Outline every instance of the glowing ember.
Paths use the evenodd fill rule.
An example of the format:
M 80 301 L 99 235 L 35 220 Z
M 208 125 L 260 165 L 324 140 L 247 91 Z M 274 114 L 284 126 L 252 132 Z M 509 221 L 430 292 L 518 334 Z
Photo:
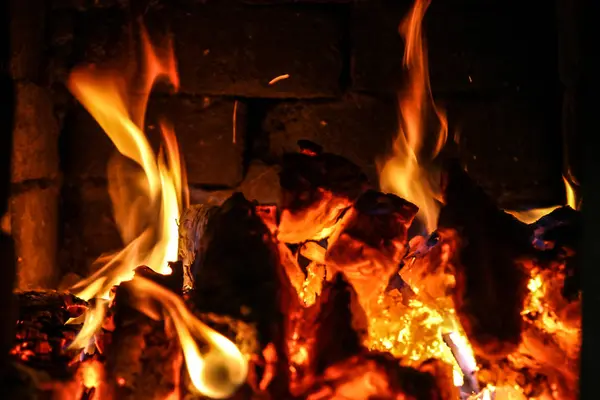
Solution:
M 278 76 L 272 79 L 269 83 L 269 85 L 272 85 L 282 80 L 288 79 L 291 76 L 288 74 L 285 74 Z
M 573 313 L 573 308 L 578 309 L 580 305 L 578 301 L 570 305 L 563 299 L 561 292 L 565 276 L 560 270 L 561 266 L 542 271 L 538 268 L 532 268 L 531 277 L 528 283 L 529 294 L 526 300 L 522 314 L 527 321 L 532 321 L 537 328 L 551 335 L 566 354 L 573 359 L 577 358 L 580 350 L 581 330 L 581 322 L 577 313 Z
M 436 115 L 439 122 L 439 128 L 430 158 L 433 159 L 440 151 L 447 139 L 447 122 L 445 117 L 436 107 L 433 101 L 430 86 L 426 51 L 422 36 L 422 21 L 430 2 L 429 0 L 417 0 L 409 15 L 400 25 L 400 33 L 405 40 L 405 50 L 403 62 L 407 72 L 408 86 L 399 97 L 399 131 L 393 146 L 393 155 L 380 167 L 380 185 L 383 191 L 392 192 L 419 206 L 420 210 L 417 216 L 424 224 L 429 233 L 433 232 L 437 226 L 439 206 L 436 200 L 440 191 L 432 182 L 432 171 L 426 165 L 427 160 L 424 154 L 426 123 L 429 114 Z

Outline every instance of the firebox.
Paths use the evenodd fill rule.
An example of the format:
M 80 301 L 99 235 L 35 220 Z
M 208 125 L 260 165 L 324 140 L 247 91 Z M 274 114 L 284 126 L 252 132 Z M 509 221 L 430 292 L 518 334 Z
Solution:
M 13 237 L 16 268 L 14 306 L 7 307 L 9 350 L 7 368 L 9 398 L 94 399 L 449 399 L 577 399 L 581 340 L 580 242 L 582 231 L 579 142 L 575 133 L 578 79 L 574 5 L 566 1 L 524 5 L 515 1 L 423 0 L 13 0 L 10 9 L 10 71 L 15 97 L 8 210 L 2 217 L 3 238 Z

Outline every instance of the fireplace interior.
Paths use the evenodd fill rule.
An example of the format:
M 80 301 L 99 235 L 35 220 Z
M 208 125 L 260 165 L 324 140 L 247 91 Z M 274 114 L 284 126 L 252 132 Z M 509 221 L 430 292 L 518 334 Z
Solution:
M 7 370 L 9 398 L 78 400 L 227 398 L 246 399 L 578 399 L 581 304 L 579 243 L 582 227 L 580 182 L 582 169 L 577 128 L 579 69 L 575 3 L 561 0 L 525 4 L 512 0 L 11 0 L 9 68 L 15 95 L 11 167 L 8 210 L 2 217 L 2 242 L 12 236 L 16 266 L 14 305 L 2 310 L 17 321 L 3 332 L 13 338 Z

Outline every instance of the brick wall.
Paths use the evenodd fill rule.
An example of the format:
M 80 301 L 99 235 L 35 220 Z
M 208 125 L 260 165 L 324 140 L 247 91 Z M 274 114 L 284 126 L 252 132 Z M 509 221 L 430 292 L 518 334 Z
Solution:
M 63 195 L 63 263 L 83 273 L 86 265 L 100 253 L 118 245 L 106 193 L 106 163 L 114 149 L 101 130 L 65 90 L 63 83 L 70 68 L 81 62 L 112 63 L 135 48 L 135 22 L 142 17 L 152 36 L 173 34 L 182 87 L 179 94 L 156 93 L 149 104 L 149 127 L 161 112 L 172 120 L 187 164 L 189 184 L 200 192 L 240 188 L 264 202 L 276 198 L 276 162 L 283 151 L 295 149 L 295 141 L 304 137 L 321 143 L 325 149 L 350 158 L 376 180 L 375 158 L 386 153 L 396 129 L 395 91 L 402 86 L 401 60 L 404 46 L 397 32 L 397 25 L 411 5 L 408 0 L 145 0 L 54 0 L 46 36 L 51 61 L 48 75 L 61 125 L 61 165 L 64 176 Z M 561 98 L 558 73 L 556 6 L 541 0 L 530 2 L 488 0 L 433 0 L 425 21 L 434 98 L 448 111 L 451 132 L 461 132 L 457 151 L 470 174 L 505 207 L 547 205 L 562 201 Z M 270 79 L 288 73 L 289 78 L 269 86 Z

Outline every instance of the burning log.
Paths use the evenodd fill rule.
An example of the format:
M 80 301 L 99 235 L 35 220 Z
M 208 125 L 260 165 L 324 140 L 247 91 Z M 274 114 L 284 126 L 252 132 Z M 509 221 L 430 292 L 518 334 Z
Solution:
M 361 304 L 367 313 L 371 306 L 384 291 L 393 275 L 397 272 L 401 261 L 407 250 L 407 230 L 417 211 L 416 206 L 392 194 L 384 194 L 373 191 L 366 191 L 357 201 L 350 213 L 349 221 L 340 233 L 338 238 L 333 240 L 326 254 L 326 261 L 329 266 L 343 273 L 356 290 Z
M 264 348 L 272 339 L 272 324 L 283 320 L 275 300 L 278 298 L 279 284 L 277 250 L 270 237 L 270 232 L 255 211 L 254 204 L 246 200 L 241 194 L 237 193 L 223 203 L 221 207 L 214 211 L 206 223 L 205 234 L 201 237 L 192 271 L 195 278 L 195 289 L 192 295 L 194 304 L 200 312 L 210 312 L 257 324 L 259 339 Z
M 315 383 L 306 396 L 306 400 L 333 399 L 339 399 L 360 400 L 370 398 L 383 398 L 388 399 L 401 398 L 427 400 L 451 400 L 432 374 L 425 372 L 421 372 L 413 368 L 400 366 L 398 360 L 387 354 L 377 353 L 364 353 L 346 359 L 327 368 L 321 378 Z
M 316 302 L 308 307 L 303 306 L 299 300 L 292 302 L 293 308 L 289 310 L 286 323 L 287 352 L 291 370 L 290 383 L 291 393 L 297 397 L 301 394 L 330 366 L 347 358 L 360 353 L 362 348 L 359 337 L 352 327 L 352 313 L 357 311 L 361 307 L 356 305 L 356 294 L 339 273 L 332 283 L 327 282 Z
M 19 83 L 17 87 L 16 123 L 13 135 L 12 175 L 13 193 L 10 206 L 12 229 L 18 261 L 18 289 L 25 290 L 54 288 L 57 283 L 59 271 L 57 263 L 58 207 L 59 186 L 58 179 L 58 123 L 54 115 L 52 102 L 46 90 L 30 83 Z
M 264 210 L 245 199 L 241 193 L 236 193 L 210 214 L 200 241 L 192 270 L 194 277 L 195 287 L 190 300 L 196 310 L 202 315 L 209 313 L 240 321 L 255 328 L 256 339 L 261 350 L 273 345 L 276 354 L 270 359 L 277 373 L 268 390 L 276 396 L 284 396 L 287 389 L 287 372 L 288 368 L 284 350 L 283 325 L 283 313 L 288 311 L 289 297 L 293 290 L 279 263 L 279 255 L 276 241 L 272 234 L 273 227 L 269 228 L 264 222 L 267 218 L 264 214 L 271 214 L 270 218 L 274 217 L 274 210 Z M 234 340 L 232 332 L 219 331 Z M 216 326 L 209 320 L 205 321 L 218 330 L 223 327 Z M 262 354 L 255 354 L 254 357 L 264 362 Z
M 280 183 L 282 190 L 282 196 L 281 205 L 282 209 L 279 227 L 278 239 L 286 243 L 300 243 L 310 240 L 318 241 L 330 236 L 337 225 L 338 221 L 367 187 L 367 179 L 358 166 L 344 158 L 330 153 L 324 153 L 318 145 L 307 141 L 300 141 L 301 153 L 288 153 L 283 156 L 280 177 Z
M 521 312 L 527 291 L 528 276 L 522 263 L 527 256 L 532 254 L 531 238 L 532 229 L 500 210 L 484 192 L 472 182 L 466 173 L 456 163 L 447 168 L 444 192 L 444 203 L 439 218 L 439 228 L 457 230 L 461 240 L 456 266 L 456 290 L 453 296 L 457 313 L 466 332 L 477 353 L 485 358 L 497 358 L 505 356 L 515 350 L 520 343 L 523 323 Z
M 112 334 L 112 341 L 106 353 L 106 367 L 110 394 L 107 398 L 132 399 L 166 398 L 178 393 L 180 372 L 182 360 L 181 349 L 172 327 L 163 317 L 162 312 L 157 304 L 140 304 L 148 300 L 138 298 L 134 285 L 130 282 L 124 282 L 116 290 L 113 311 L 114 330 Z M 176 293 L 181 293 L 183 278 L 182 263 L 170 263 L 173 273 L 167 276 L 161 275 L 146 267 L 136 268 L 136 275 L 147 278 Z
M 188 207 L 182 214 L 179 227 L 179 257 L 183 264 L 184 274 L 184 288 L 189 289 L 193 288 L 193 276 L 191 270 L 192 266 L 199 251 L 198 247 L 201 243 L 201 239 L 204 234 L 209 216 L 219 207 L 211 204 L 198 204 Z

